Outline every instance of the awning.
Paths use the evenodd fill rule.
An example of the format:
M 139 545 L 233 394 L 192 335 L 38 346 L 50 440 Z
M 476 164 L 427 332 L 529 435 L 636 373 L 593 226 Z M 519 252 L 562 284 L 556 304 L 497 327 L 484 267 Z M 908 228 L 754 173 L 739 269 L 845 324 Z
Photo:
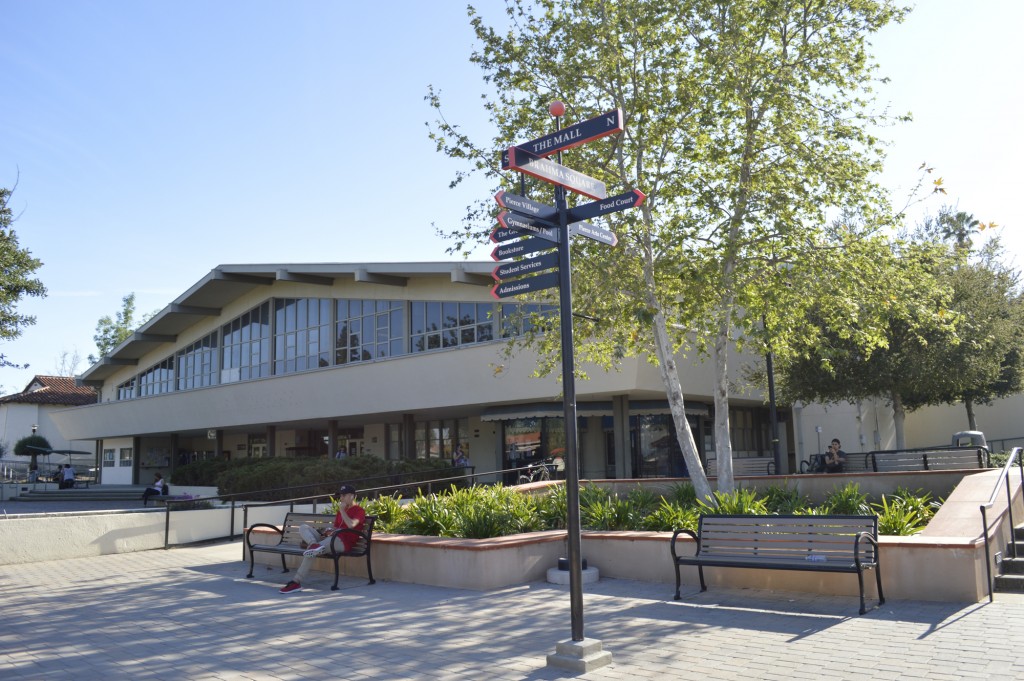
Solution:
M 481 421 L 500 421 L 533 418 L 543 418 L 547 417 L 560 418 L 564 416 L 564 408 L 562 402 L 550 402 L 546 403 L 532 403 L 500 406 L 486 408 L 481 416 Z M 577 417 L 603 416 L 612 415 L 612 402 L 591 402 L 589 403 L 577 403 Z
M 629 411 L 631 416 L 636 415 L 662 415 L 671 413 L 667 400 L 639 400 L 629 402 Z M 704 403 L 689 401 L 684 401 L 684 411 L 686 415 L 710 416 L 710 406 Z

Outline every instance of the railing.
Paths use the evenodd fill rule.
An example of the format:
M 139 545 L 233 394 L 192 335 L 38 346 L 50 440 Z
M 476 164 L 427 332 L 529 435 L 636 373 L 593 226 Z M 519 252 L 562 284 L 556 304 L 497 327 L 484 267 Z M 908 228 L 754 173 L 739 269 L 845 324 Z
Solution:
M 1000 452 L 1017 447 L 1024 446 L 1024 436 L 1016 436 L 1007 438 L 993 439 L 986 441 L 991 452 Z
M 319 502 L 332 497 L 334 493 L 326 493 L 267 501 L 247 501 L 255 495 L 322 487 L 329 485 L 336 488 L 343 484 L 349 484 L 358 488 L 360 496 L 375 497 L 385 493 L 393 493 L 412 488 L 425 489 L 428 494 L 432 493 L 435 485 L 447 486 L 463 481 L 470 481 L 475 485 L 480 478 L 492 478 L 499 479 L 502 473 L 516 471 L 494 471 L 477 474 L 473 466 L 454 467 L 448 470 L 470 470 L 469 474 L 426 479 L 421 478 L 426 474 L 448 471 L 440 469 L 345 480 L 329 483 L 317 483 L 249 492 L 183 499 L 158 498 L 166 505 L 164 548 L 171 548 L 170 537 L 171 515 L 174 510 L 188 510 L 198 504 L 228 501 L 230 505 L 229 533 L 217 539 L 235 539 L 235 519 L 238 506 L 241 502 L 243 513 L 243 527 L 248 526 L 248 507 L 289 506 L 289 510 L 293 510 L 296 503 L 312 503 L 315 512 Z M 374 487 L 366 487 L 367 482 L 387 480 L 392 484 Z M 408 478 L 394 483 L 395 479 Z
M 1008 516 L 1010 528 L 1010 546 L 1014 558 L 1018 557 L 1014 534 L 1015 526 L 1013 515 L 1013 498 L 1010 480 L 1010 470 L 1016 465 L 1020 471 L 1021 485 L 1020 489 L 1024 490 L 1024 466 L 1022 466 L 1022 447 L 1014 447 L 1000 473 L 988 502 L 980 506 L 985 544 L 986 565 L 988 584 L 988 591 L 990 603 L 994 600 L 993 590 L 994 586 L 992 571 L 990 528 L 987 511 L 993 508 L 1000 489 L 1000 484 L 1005 484 L 1007 503 L 1006 511 L 994 520 L 1001 522 L 1004 515 Z
M 411 479 L 393 482 L 397 478 L 413 478 L 446 470 L 440 469 L 369 477 L 365 478 L 339 481 L 335 483 L 317 483 L 249 492 L 183 499 L 156 498 L 166 505 L 165 518 L 164 549 L 172 547 L 170 540 L 171 516 L 174 510 L 186 510 L 198 503 L 230 502 L 229 533 L 220 537 L 212 537 L 202 540 L 236 539 L 235 521 L 238 504 L 242 505 L 243 527 L 248 527 L 249 509 L 271 506 L 286 506 L 292 512 L 296 504 L 311 504 L 315 513 L 319 504 L 333 498 L 333 492 L 267 501 L 252 501 L 245 499 L 257 494 L 265 494 L 320 487 L 329 485 L 335 488 L 343 484 L 350 484 L 356 487 L 360 496 L 372 498 L 412 489 L 432 494 L 436 486 L 445 487 L 462 482 L 467 482 L 473 485 L 499 483 L 508 475 L 515 479 L 524 472 L 530 470 L 533 466 L 524 466 L 477 473 L 474 466 L 462 466 L 447 470 L 469 470 L 469 474 L 427 479 Z M 365 483 L 387 479 L 391 484 L 367 487 Z M 554 465 L 547 462 L 540 462 L 543 466 Z

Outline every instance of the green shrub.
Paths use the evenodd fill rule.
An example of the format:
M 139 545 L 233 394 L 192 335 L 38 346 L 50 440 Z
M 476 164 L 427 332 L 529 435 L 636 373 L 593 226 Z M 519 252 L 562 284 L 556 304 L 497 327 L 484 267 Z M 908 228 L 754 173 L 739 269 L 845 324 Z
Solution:
M 810 505 L 809 500 L 800 494 L 798 490 L 792 489 L 787 486 L 773 486 L 767 488 L 763 493 L 763 498 L 767 512 L 775 514 L 791 514 L 800 513 Z
M 697 496 L 695 488 L 691 482 L 675 483 L 670 489 L 666 499 L 673 504 L 682 508 L 697 508 Z
M 567 525 L 567 492 L 564 485 L 559 485 L 554 487 L 550 487 L 547 494 L 535 497 L 537 512 L 542 528 L 550 530 L 565 529 Z
M 936 500 L 932 498 L 932 494 L 921 489 L 911 491 L 904 487 L 898 487 L 896 491 L 890 498 L 899 500 L 900 505 L 908 509 L 914 510 L 918 517 L 926 523 L 933 517 L 942 504 L 941 500 Z
M 412 501 L 399 521 L 394 524 L 393 531 L 397 533 L 444 537 L 455 537 L 457 518 L 451 504 L 446 502 L 440 495 L 424 495 L 420 494 Z
M 844 515 L 871 514 L 871 510 L 867 502 L 868 494 L 861 493 L 858 483 L 848 482 L 843 488 L 834 487 L 823 505 L 824 513 Z
M 766 514 L 767 510 L 763 499 L 759 499 L 755 489 L 738 489 L 731 493 L 713 492 L 717 507 L 701 500 L 697 501 L 701 513 L 708 514 Z
M 886 535 L 906 536 L 917 533 L 927 525 L 927 519 L 922 517 L 914 506 L 906 504 L 904 499 L 894 496 L 887 498 L 886 495 L 882 495 L 881 503 L 873 504 L 871 508 L 878 517 L 878 528 L 879 534 Z
M 223 460 L 195 462 L 175 469 L 173 477 L 176 484 L 189 485 L 216 486 L 221 494 L 245 494 L 249 500 L 276 500 L 334 493 L 342 482 L 349 482 L 362 489 L 381 487 L 401 483 L 410 485 L 402 489 L 408 494 L 413 495 L 426 488 L 420 483 L 451 476 L 451 469 L 447 461 L 435 459 L 388 461 L 372 456 L 354 456 L 341 460 L 329 459 L 287 458 Z
M 656 511 L 663 498 L 656 493 L 639 485 L 629 491 L 626 498 L 632 509 L 632 514 L 636 519 L 634 526 L 639 527 L 639 520 L 647 516 Z
M 601 497 L 592 494 L 585 506 L 581 500 L 580 516 L 582 528 L 586 529 L 611 531 L 616 530 L 629 530 L 634 528 L 631 524 L 633 508 L 628 500 L 612 495 Z
M 398 496 L 382 496 L 374 499 L 360 501 L 360 505 L 366 509 L 368 515 L 374 515 L 378 518 L 375 525 L 375 531 L 386 532 L 394 532 L 392 528 L 401 521 L 405 513 L 405 507 L 401 505 Z M 337 499 L 332 499 L 332 503 L 328 512 L 333 515 L 338 511 L 338 503 Z
M 657 509 L 641 521 L 640 529 L 650 531 L 659 531 L 664 532 L 685 529 L 696 530 L 699 518 L 699 512 L 695 506 L 682 507 L 663 497 Z

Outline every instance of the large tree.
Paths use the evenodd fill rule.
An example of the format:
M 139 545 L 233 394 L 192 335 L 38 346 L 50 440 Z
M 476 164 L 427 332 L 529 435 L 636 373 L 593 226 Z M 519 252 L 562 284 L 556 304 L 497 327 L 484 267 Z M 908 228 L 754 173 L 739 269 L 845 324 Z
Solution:
M 0 340 L 7 341 L 17 338 L 22 334 L 24 328 L 35 323 L 35 316 L 20 314 L 17 310 L 18 304 L 24 296 L 45 297 L 46 289 L 42 282 L 32 276 L 42 264 L 40 260 L 33 257 L 28 249 L 20 247 L 17 236 L 12 226 L 14 219 L 9 203 L 13 191 L 0 186 Z M 0 354 L 0 367 L 18 366 L 12 361 L 4 354 Z
M 892 406 L 897 448 L 905 448 L 904 423 L 906 413 L 928 405 L 964 402 L 970 429 L 977 429 L 973 407 L 1020 391 L 1024 374 L 1024 344 L 1018 332 L 1024 316 L 1018 273 L 1001 263 L 1002 250 L 997 239 L 990 240 L 975 252 L 971 242 L 981 224 L 968 214 L 944 209 L 914 230 L 878 249 L 872 257 L 875 278 L 884 282 L 891 298 L 879 311 L 852 315 L 846 327 L 855 333 L 842 334 L 839 327 L 829 327 L 823 338 L 799 348 L 779 362 L 780 392 L 785 401 L 851 401 L 880 397 Z M 865 344 L 859 332 L 866 325 L 881 332 L 881 341 L 872 345 Z M 812 319 L 822 317 L 822 296 L 808 313 Z
M 89 355 L 88 362 L 94 363 L 111 352 L 115 348 L 129 337 L 137 326 L 135 319 L 135 294 L 131 293 L 122 298 L 122 309 L 116 313 L 115 319 L 106 314 L 98 320 L 94 340 L 97 346 L 98 356 Z
M 945 206 L 936 217 L 926 218 L 916 233 L 917 238 L 941 244 L 947 250 L 942 262 L 940 280 L 952 293 L 951 309 L 956 312 L 961 342 L 936 348 L 942 370 L 949 375 L 945 390 L 937 394 L 923 394 L 918 400 L 920 404 L 963 403 L 966 411 L 968 429 L 979 430 L 974 406 L 1019 393 L 1024 387 L 1024 336 L 1019 332 L 1024 320 L 1024 305 L 1019 272 L 1004 262 L 1005 253 L 999 237 L 983 240 L 977 248 L 974 243 L 994 223 L 981 223 L 971 214 Z
M 432 133 L 440 151 L 469 163 L 454 182 L 475 171 L 514 191 L 518 180 L 495 169 L 500 149 L 551 132 L 545 104 L 554 97 L 565 101 L 571 123 L 619 107 L 625 112 L 626 131 L 614 139 L 568 151 L 564 163 L 607 183 L 610 194 L 639 189 L 649 197 L 640 210 L 624 211 L 607 219 L 621 240 L 616 250 L 589 243 L 574 243 L 574 297 L 579 317 L 577 359 L 609 366 L 625 354 L 643 354 L 659 365 L 683 455 L 699 495 L 711 494 L 682 405 L 686 388 L 674 361 L 677 352 L 712 355 L 718 379 L 713 391 L 720 490 L 733 488 L 728 413 L 730 352 L 736 340 L 763 344 L 766 303 L 778 301 L 779 265 L 790 265 L 792 279 L 811 280 L 819 239 L 832 209 L 854 207 L 862 214 L 887 214 L 885 196 L 871 180 L 881 161 L 879 142 L 867 131 L 881 121 L 871 108 L 875 66 L 869 57 L 867 38 L 887 23 L 901 19 L 906 11 L 887 0 L 775 2 L 691 0 L 507 0 L 507 22 L 492 28 L 471 6 L 469 13 L 480 47 L 472 56 L 492 90 L 484 98 L 496 134 L 488 144 L 472 139 L 440 115 Z M 463 227 L 452 231 L 455 252 L 484 239 L 493 223 L 494 204 L 483 200 L 469 208 Z M 789 332 L 808 334 L 802 319 L 775 309 L 774 349 L 784 348 Z M 843 249 L 830 253 L 841 278 L 860 272 Z M 536 338 L 542 350 L 557 351 L 557 333 Z M 441 110 L 441 97 L 432 89 L 429 100 Z

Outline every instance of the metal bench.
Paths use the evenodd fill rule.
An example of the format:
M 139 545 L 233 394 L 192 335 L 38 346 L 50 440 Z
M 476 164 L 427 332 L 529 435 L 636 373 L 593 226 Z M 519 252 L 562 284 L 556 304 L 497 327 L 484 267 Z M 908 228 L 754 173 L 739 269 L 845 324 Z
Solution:
M 857 573 L 860 592 L 860 615 L 866 612 L 865 604 L 863 571 L 875 569 L 879 605 L 884 602 L 879 564 L 877 522 L 877 516 L 843 515 L 701 515 L 697 533 L 684 529 L 674 531 L 669 547 L 676 570 L 676 600 L 680 599 L 680 566 L 694 566 L 698 568 L 702 593 L 707 590 L 704 575 L 704 567 L 754 568 L 822 572 Z M 690 536 L 696 542 L 696 552 L 691 557 L 677 553 L 677 538 L 682 534 Z
M 734 476 L 748 476 L 771 475 L 774 468 L 774 460 L 768 457 L 745 457 L 739 458 L 733 457 L 732 462 Z M 707 461 L 707 476 L 714 477 L 718 475 L 717 464 L 717 458 L 709 458 Z
M 288 512 L 281 527 L 264 523 L 254 524 L 246 530 L 245 539 L 249 554 L 249 572 L 246 578 L 253 578 L 255 552 L 280 553 L 283 572 L 287 573 L 289 569 L 286 563 L 286 556 L 302 556 L 305 549 L 299 529 L 301 525 L 306 524 L 322 531 L 333 529 L 334 516 L 321 513 L 310 513 Z M 374 584 L 371 561 L 372 532 L 377 516 L 369 515 L 365 518 L 363 529 L 358 531 L 350 528 L 341 528 L 329 540 L 325 540 L 328 548 L 318 556 L 334 560 L 334 582 L 330 590 L 337 591 L 339 576 L 339 560 L 344 557 L 366 557 L 369 584 Z M 255 530 L 268 531 L 278 534 L 278 542 L 273 544 L 253 544 L 253 534 Z M 351 550 L 343 551 L 343 542 L 339 539 L 342 534 L 356 535 L 357 539 Z
M 872 471 L 877 472 L 900 471 L 956 470 L 988 467 L 988 451 L 984 448 L 950 448 L 946 449 L 892 451 L 877 451 L 869 453 Z

